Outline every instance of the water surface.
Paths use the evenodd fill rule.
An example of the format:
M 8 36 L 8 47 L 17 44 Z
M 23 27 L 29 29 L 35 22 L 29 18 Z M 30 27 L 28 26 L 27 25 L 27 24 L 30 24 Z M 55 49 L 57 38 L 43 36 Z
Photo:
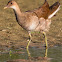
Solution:
M 11 49 L 11 53 L 9 55 L 9 50 L 5 51 L 0 51 L 0 62 L 5 62 L 18 59 L 24 59 L 29 60 L 28 55 L 26 49 L 21 49 L 23 50 L 19 49 Z M 62 46 L 57 47 L 59 46 L 54 46 L 56 47 L 52 47 L 48 48 L 48 52 L 47 57 L 48 58 L 47 61 L 50 62 L 62 62 Z M 33 57 L 44 57 L 45 55 L 45 47 L 44 49 L 42 48 L 43 49 L 39 48 L 33 47 L 29 49 L 31 56 L 31 57 L 35 58 Z M 34 59 L 34 61 L 35 61 L 35 60 Z M 37 61 L 37 60 L 36 59 L 36 61 Z M 41 61 L 42 61 L 42 60 L 41 59 Z

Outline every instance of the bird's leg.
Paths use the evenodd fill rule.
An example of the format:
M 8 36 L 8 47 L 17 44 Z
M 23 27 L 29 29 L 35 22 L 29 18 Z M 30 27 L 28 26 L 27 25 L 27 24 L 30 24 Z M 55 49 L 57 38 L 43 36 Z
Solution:
M 29 47 L 29 45 L 31 41 L 31 33 L 29 31 L 29 39 L 26 49 L 27 47 L 27 51 L 29 57 L 30 56 Z
M 46 45 L 45 48 L 46 46 L 45 51 L 45 57 L 47 57 L 48 47 L 47 39 L 46 34 L 44 31 L 43 33 L 45 37 L 45 41 Z
M 31 41 L 31 33 L 29 31 L 29 40 L 26 48 L 28 49 L 29 47 L 29 45 Z
M 43 33 L 45 37 L 46 49 L 48 46 L 46 34 L 44 31 Z

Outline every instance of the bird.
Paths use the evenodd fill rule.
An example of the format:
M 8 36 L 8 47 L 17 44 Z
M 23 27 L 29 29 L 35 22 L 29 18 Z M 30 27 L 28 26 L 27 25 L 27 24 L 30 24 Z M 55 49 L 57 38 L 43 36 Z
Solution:
M 14 12 L 16 19 L 16 20 L 21 27 L 26 30 L 29 34 L 29 39 L 26 49 L 27 47 L 27 51 L 28 50 L 30 43 L 32 39 L 31 32 L 34 31 L 38 31 L 44 34 L 45 38 L 46 48 L 48 48 L 47 37 L 46 36 L 46 32 L 49 31 L 50 26 L 51 22 L 51 18 L 57 13 L 55 12 L 58 12 L 60 8 L 60 3 L 58 2 L 56 2 L 52 5 L 50 7 L 47 1 L 48 0 L 45 0 L 44 4 L 40 7 L 31 11 L 24 11 L 26 12 L 21 11 L 18 5 L 14 0 L 10 0 L 4 8 L 4 9 L 8 8 L 12 8 Z

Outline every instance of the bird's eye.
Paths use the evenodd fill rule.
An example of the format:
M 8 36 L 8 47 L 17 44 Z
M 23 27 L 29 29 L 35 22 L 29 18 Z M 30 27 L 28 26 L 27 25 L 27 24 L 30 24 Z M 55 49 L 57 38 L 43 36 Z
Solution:
M 11 4 L 12 4 L 12 3 L 11 2 Z

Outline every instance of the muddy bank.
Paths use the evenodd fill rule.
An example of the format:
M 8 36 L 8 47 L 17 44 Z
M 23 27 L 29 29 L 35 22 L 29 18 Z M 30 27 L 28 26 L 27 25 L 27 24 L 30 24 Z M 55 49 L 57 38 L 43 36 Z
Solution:
M 11 30 L 13 29 L 8 29 L 0 30 L 0 47 L 5 48 L 5 47 L 12 48 L 17 48 L 21 47 L 22 48 L 26 48 L 28 41 L 29 37 L 27 32 L 21 28 L 23 30 L 18 29 L 20 30 L 16 29 Z M 37 32 L 33 32 L 32 35 L 32 42 L 30 43 L 30 47 L 36 47 L 40 48 L 44 46 L 45 46 L 44 38 L 43 34 Z M 61 38 L 62 40 L 61 36 L 57 36 L 57 39 L 56 37 L 52 35 L 48 32 L 47 34 L 48 42 L 49 47 L 55 46 L 55 45 L 59 46 L 62 45 Z M 55 40 L 59 39 L 58 40 L 58 41 Z M 55 34 L 54 33 L 54 35 L 55 35 Z

